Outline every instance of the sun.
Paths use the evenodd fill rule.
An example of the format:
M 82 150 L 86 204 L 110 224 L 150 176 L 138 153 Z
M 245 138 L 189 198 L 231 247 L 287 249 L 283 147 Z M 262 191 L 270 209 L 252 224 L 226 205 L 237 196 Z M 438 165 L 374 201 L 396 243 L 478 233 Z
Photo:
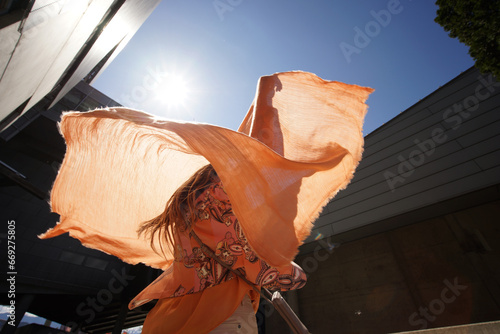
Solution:
M 168 74 L 163 78 L 161 83 L 157 86 L 155 94 L 157 99 L 163 104 L 169 107 L 174 107 L 181 106 L 185 105 L 187 101 L 190 94 L 189 84 L 183 76 L 176 74 Z

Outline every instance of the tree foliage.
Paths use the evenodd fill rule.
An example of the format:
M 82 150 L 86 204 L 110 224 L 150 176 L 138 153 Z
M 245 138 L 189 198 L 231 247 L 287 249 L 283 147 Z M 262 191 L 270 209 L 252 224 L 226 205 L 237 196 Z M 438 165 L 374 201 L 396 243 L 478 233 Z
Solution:
M 443 27 L 445 31 L 449 32 L 450 37 L 459 39 L 459 41 L 469 46 L 469 54 L 475 61 L 475 66 L 482 72 L 491 72 L 500 80 L 500 0 L 437 0 L 436 3 L 439 7 L 435 21 Z

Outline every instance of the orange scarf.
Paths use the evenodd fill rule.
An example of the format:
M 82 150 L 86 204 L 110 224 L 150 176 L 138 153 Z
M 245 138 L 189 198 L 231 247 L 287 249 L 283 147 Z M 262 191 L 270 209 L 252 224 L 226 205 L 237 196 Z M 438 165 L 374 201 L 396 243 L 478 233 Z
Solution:
M 139 224 L 160 214 L 174 191 L 200 167 L 209 163 L 213 165 L 223 183 L 232 204 L 233 210 L 250 245 L 258 257 L 275 267 L 287 265 L 294 259 L 299 247 L 309 235 L 313 224 L 322 209 L 335 194 L 349 183 L 361 158 L 363 143 L 362 126 L 367 107 L 364 103 L 373 89 L 343 83 L 323 80 L 313 74 L 304 72 L 285 72 L 259 78 L 256 96 L 238 131 L 205 124 L 167 121 L 142 112 L 123 108 L 102 109 L 89 112 L 71 112 L 63 114 L 60 127 L 67 144 L 67 151 L 51 193 L 51 209 L 60 215 L 60 223 L 39 237 L 48 238 L 68 232 L 87 246 L 116 256 L 128 263 L 135 264 L 141 262 L 156 268 L 166 269 L 173 262 L 173 254 L 162 256 L 152 250 L 148 240 L 138 237 L 136 232 Z

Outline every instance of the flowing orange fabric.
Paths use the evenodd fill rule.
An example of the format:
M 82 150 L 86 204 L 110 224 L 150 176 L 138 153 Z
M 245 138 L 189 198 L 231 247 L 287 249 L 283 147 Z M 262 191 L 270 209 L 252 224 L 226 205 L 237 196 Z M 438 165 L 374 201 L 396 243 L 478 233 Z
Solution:
M 260 258 L 275 267 L 289 264 L 308 235 L 321 209 L 337 192 L 348 184 L 361 157 L 363 144 L 362 125 L 366 109 L 365 101 L 373 89 L 324 80 L 313 74 L 304 72 L 284 72 L 260 78 L 255 99 L 238 131 L 205 124 L 174 122 L 160 119 L 145 113 L 124 108 L 103 109 L 85 113 L 71 112 L 63 115 L 59 128 L 66 141 L 67 151 L 51 193 L 51 209 L 60 215 L 60 223 L 39 237 L 48 238 L 68 232 L 87 246 L 112 254 L 131 264 L 142 262 L 153 267 L 165 269 L 174 261 L 172 254 L 161 256 L 152 250 L 147 239 L 136 237 L 138 224 L 159 215 L 173 192 L 200 167 L 208 163 L 213 165 L 224 185 L 248 242 Z
M 162 213 L 166 203 L 176 189 L 203 165 L 212 164 L 220 179 L 248 244 L 258 257 L 269 265 L 284 271 L 297 272 L 291 263 L 300 246 L 307 237 L 321 209 L 337 192 L 348 184 L 361 157 L 363 144 L 362 126 L 366 108 L 365 101 L 373 89 L 323 80 L 313 74 L 302 72 L 286 72 L 260 78 L 254 101 L 237 132 L 208 124 L 174 122 L 160 119 L 146 113 L 125 108 L 102 109 L 84 113 L 72 112 L 63 114 L 59 129 L 66 140 L 67 151 L 51 193 L 51 209 L 60 215 L 60 223 L 39 237 L 48 238 L 68 232 L 87 246 L 112 254 L 131 264 L 143 263 L 166 271 L 164 278 L 148 287 L 131 303 L 131 307 L 153 298 L 159 298 L 157 305 L 149 314 L 143 329 L 145 333 L 204 333 L 214 328 L 234 312 L 246 293 L 252 297 L 254 308 L 258 305 L 258 294 L 237 277 L 194 293 L 173 297 L 171 293 L 177 282 L 169 273 L 173 270 L 174 255 L 170 253 L 160 255 L 152 250 L 149 240 L 137 236 L 138 225 Z

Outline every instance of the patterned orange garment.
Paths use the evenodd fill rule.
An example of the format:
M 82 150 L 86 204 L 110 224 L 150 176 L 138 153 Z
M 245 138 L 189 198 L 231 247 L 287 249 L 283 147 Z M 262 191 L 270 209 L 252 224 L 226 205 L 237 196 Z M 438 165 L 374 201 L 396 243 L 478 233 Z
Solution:
M 215 173 L 207 189 L 195 201 L 196 208 L 194 217 L 190 217 L 188 224 L 193 224 L 195 233 L 199 236 L 203 243 L 214 250 L 215 255 L 233 270 L 237 270 L 251 282 L 258 286 L 274 290 L 286 291 L 300 288 L 304 286 L 307 279 L 305 274 L 299 266 L 292 262 L 288 265 L 277 268 L 269 266 L 266 262 L 258 258 L 247 242 L 240 225 L 232 210 L 232 206 L 219 178 Z M 178 302 L 174 298 L 198 293 L 221 284 L 225 288 L 224 283 L 233 280 L 240 280 L 237 276 L 216 261 L 203 253 L 199 244 L 186 233 L 181 233 L 178 248 L 178 255 L 171 266 L 150 285 L 131 301 L 129 307 L 134 308 L 155 299 L 161 300 L 149 315 L 144 325 L 143 332 L 148 333 L 200 333 L 214 329 L 218 324 L 212 321 L 208 323 L 197 321 L 195 325 L 191 322 L 176 322 L 169 319 L 182 317 L 186 311 L 175 308 L 166 319 L 165 305 Z M 218 297 L 217 312 L 221 303 L 230 305 L 235 309 L 241 300 L 232 296 L 221 293 Z M 251 297 L 255 312 L 259 304 L 259 295 L 244 282 L 240 287 L 241 292 L 247 292 Z M 195 326 L 202 326 L 195 330 Z M 187 312 L 192 313 L 194 309 Z
M 220 324 L 234 312 L 247 293 L 255 302 L 259 296 L 240 278 L 232 278 L 214 263 L 208 262 L 196 250 L 196 245 L 187 239 L 182 242 L 186 253 L 181 262 L 173 253 L 159 254 L 153 251 L 148 240 L 137 235 L 139 225 L 162 213 L 168 200 L 179 186 L 201 167 L 208 164 L 213 166 L 224 187 L 217 182 L 207 193 L 209 200 L 200 197 L 200 204 L 219 208 L 209 212 L 209 219 L 199 221 L 195 231 L 227 261 L 234 261 L 235 268 L 244 268 L 249 279 L 264 285 L 279 281 L 281 287 L 303 284 L 299 269 L 291 264 L 300 246 L 309 236 L 313 223 L 329 200 L 349 183 L 361 158 L 363 147 L 362 125 L 367 108 L 365 102 L 373 89 L 323 79 L 307 72 L 286 72 L 260 77 L 255 98 L 238 131 L 200 123 L 186 123 L 163 120 L 143 112 L 124 108 L 102 109 L 84 113 L 70 112 L 63 114 L 59 127 L 67 145 L 66 154 L 51 192 L 51 209 L 60 215 L 60 223 L 39 237 L 50 238 L 67 232 L 85 245 L 116 256 L 130 264 L 143 263 L 166 272 L 161 278 L 147 288 L 130 304 L 131 308 L 152 298 L 160 298 L 146 321 L 144 332 L 157 333 L 204 333 Z M 231 199 L 231 214 L 223 214 L 227 197 Z M 210 229 L 216 226 L 216 234 Z
M 276 268 L 269 265 L 263 260 L 259 258 L 249 245 L 239 223 L 232 210 L 231 204 L 219 178 L 214 174 L 213 181 L 209 186 L 196 200 L 196 215 L 192 219 L 195 232 L 206 245 L 212 249 L 217 257 L 234 270 L 238 270 L 251 282 L 259 286 L 274 290 L 286 291 L 303 287 L 306 282 L 306 276 L 302 269 L 293 262 L 287 265 Z M 154 299 L 177 297 L 199 292 L 237 277 L 219 263 L 202 252 L 200 245 L 186 233 L 181 233 L 178 253 L 183 254 L 176 257 L 173 264 L 156 280 L 130 303 L 130 307 L 136 307 Z

